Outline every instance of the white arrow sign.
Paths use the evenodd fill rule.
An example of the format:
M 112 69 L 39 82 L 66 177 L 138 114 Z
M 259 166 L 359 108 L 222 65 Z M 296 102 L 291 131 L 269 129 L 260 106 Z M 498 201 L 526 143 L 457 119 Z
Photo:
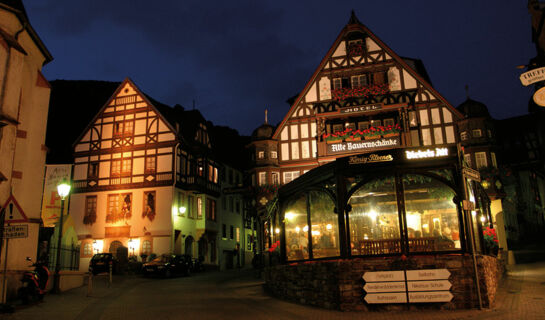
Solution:
M 406 303 L 407 301 L 406 293 L 405 292 L 401 292 L 399 293 L 375 293 L 367 294 L 364 299 L 367 303 Z
M 405 292 L 406 290 L 405 282 L 403 281 L 399 281 L 397 282 L 376 282 L 366 283 L 364 287 L 363 288 L 367 293 L 378 292 Z
M 448 279 L 450 275 L 450 272 L 446 269 L 425 269 L 421 270 L 408 270 L 406 271 L 407 275 L 407 280 L 437 280 Z
M 379 272 L 365 272 L 362 278 L 367 282 L 376 282 L 397 281 L 403 281 L 405 280 L 405 276 L 403 271 L 383 271 Z
M 449 291 L 438 291 L 434 292 L 409 292 L 409 303 L 418 303 L 439 302 L 448 302 L 452 300 L 453 296 Z
M 431 281 L 408 281 L 407 285 L 408 287 L 408 291 L 429 291 L 448 290 L 452 287 L 451 283 L 447 280 L 433 280 Z

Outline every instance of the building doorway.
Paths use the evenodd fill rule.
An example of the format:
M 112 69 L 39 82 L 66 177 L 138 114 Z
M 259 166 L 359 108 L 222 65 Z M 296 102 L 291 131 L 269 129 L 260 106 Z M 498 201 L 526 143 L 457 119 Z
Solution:
M 193 249 L 192 251 L 194 239 L 192 236 L 187 236 L 185 240 L 185 254 L 190 255 L 192 258 L 193 256 Z

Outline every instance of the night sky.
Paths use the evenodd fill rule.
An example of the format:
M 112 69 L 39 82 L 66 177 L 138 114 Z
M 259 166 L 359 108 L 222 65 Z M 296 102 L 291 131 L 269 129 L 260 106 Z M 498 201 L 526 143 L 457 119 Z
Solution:
M 363 23 L 400 56 L 422 59 L 434 86 L 452 105 L 457 106 L 466 99 L 465 84 L 469 85 L 469 96 L 486 104 L 494 118 L 501 119 L 525 113 L 533 89 L 521 86 L 519 76 L 524 70 L 515 69 L 535 56 L 535 48 L 531 41 L 530 17 L 525 0 L 476 1 L 472 0 L 444 1 L 373 1 L 254 1 L 163 1 L 131 0 L 120 1 L 26 0 L 25 4 L 29 20 L 55 59 L 42 70 L 48 79 L 121 81 L 129 76 L 140 89 L 157 100 L 169 105 L 180 104 L 189 109 L 195 104 L 207 119 L 218 125 L 227 125 L 247 135 L 264 122 L 264 109 L 269 108 L 269 122 L 276 125 L 290 108 L 286 101 L 302 89 L 348 20 L 352 9 Z

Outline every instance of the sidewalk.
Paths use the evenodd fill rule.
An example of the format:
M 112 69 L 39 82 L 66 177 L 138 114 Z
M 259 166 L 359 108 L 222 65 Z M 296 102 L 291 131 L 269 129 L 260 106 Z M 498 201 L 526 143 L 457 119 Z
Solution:
M 359 319 L 372 320 L 376 319 L 393 320 L 416 319 L 422 320 L 473 319 L 540 320 L 545 319 L 545 262 L 540 262 L 513 266 L 508 275 L 501 283 L 495 304 L 491 309 L 479 310 L 410 310 L 410 306 L 404 312 L 343 312 L 300 305 L 284 301 L 268 296 L 263 292 L 261 279 L 256 278 L 255 270 L 236 270 L 224 272 L 212 272 L 171 280 L 148 279 L 137 276 L 117 276 L 109 289 L 106 277 L 95 277 L 92 294 L 88 298 L 86 286 L 70 290 L 59 295 L 47 294 L 44 302 L 30 306 L 17 306 L 14 314 L 0 314 L 0 319 L 12 320 L 25 319 L 151 319 L 245 319 L 249 317 L 257 319 Z

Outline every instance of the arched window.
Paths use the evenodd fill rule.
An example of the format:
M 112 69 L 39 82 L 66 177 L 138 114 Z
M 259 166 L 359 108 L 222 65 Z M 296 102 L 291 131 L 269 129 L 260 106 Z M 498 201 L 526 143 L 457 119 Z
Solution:
M 388 176 L 382 178 L 376 179 L 366 183 L 353 193 L 348 202 L 352 206 L 349 218 L 350 246 L 352 255 L 368 255 L 397 253 L 401 252 L 401 248 L 400 227 L 394 176 Z
M 403 175 L 403 184 L 405 199 L 405 207 L 409 252 L 457 250 L 461 249 L 459 216 L 456 203 L 453 201 L 455 197 L 455 192 L 448 186 L 436 179 L 422 175 L 412 174 Z

